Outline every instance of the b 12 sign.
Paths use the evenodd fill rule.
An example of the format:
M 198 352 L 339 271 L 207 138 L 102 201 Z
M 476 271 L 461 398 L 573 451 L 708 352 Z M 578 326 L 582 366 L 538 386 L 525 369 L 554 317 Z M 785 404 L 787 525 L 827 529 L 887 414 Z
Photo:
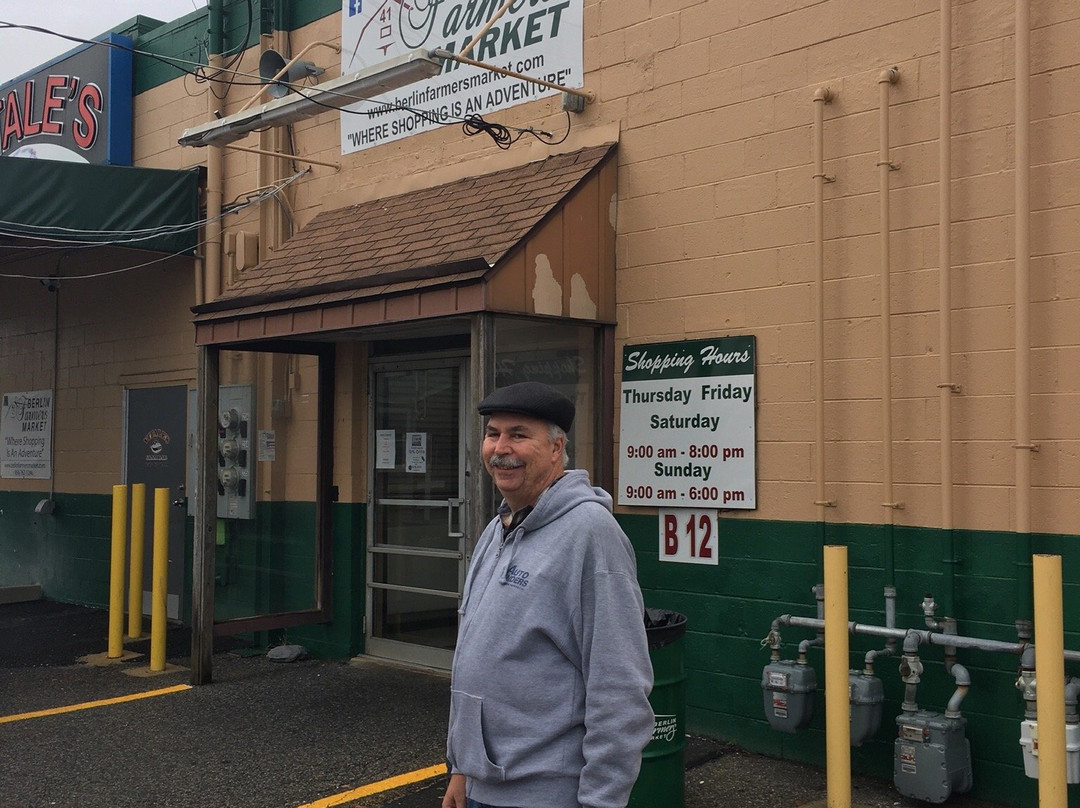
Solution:
M 719 515 L 717 510 L 698 511 L 687 509 L 661 510 L 659 514 L 659 561 L 713 565 L 718 565 L 718 537 Z

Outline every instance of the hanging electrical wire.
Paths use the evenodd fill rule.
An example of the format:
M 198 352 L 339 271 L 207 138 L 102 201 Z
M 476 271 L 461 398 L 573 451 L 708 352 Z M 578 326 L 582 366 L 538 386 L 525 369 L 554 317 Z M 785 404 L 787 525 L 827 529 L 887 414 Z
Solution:
M 102 272 L 79 275 L 67 275 L 63 276 L 63 281 L 93 279 L 135 271 L 141 269 L 179 257 L 191 258 L 187 251 L 180 251 L 167 254 L 136 265 L 128 266 Z M 47 276 L 10 273 L 0 273 L 0 279 L 16 279 L 42 281 L 47 280 Z M 196 249 L 203 247 L 210 241 L 201 241 L 194 245 Z
M 73 42 L 124 51 L 155 60 L 195 78 L 197 82 L 215 82 L 223 84 L 247 86 L 257 86 L 263 83 L 259 75 L 233 69 L 242 56 L 251 33 L 250 29 L 242 42 L 237 45 L 238 51 L 233 55 L 230 67 L 221 66 L 214 69 L 213 75 L 206 72 L 211 68 L 204 63 L 178 57 L 166 56 L 119 43 L 84 38 L 62 33 L 45 27 L 0 20 L 0 29 L 18 29 L 56 37 Z M 218 78 L 222 75 L 229 75 L 228 79 Z M 241 77 L 251 81 L 240 81 Z M 204 42 L 202 50 L 207 50 Z
M 230 63 L 214 69 L 212 74 L 207 73 L 208 65 L 175 57 L 168 57 L 119 44 L 86 39 L 60 33 L 43 27 L 13 23 L 0 20 L 0 28 L 15 28 L 54 36 L 76 42 L 125 50 L 135 54 L 158 60 L 195 78 L 196 83 L 216 83 L 227 85 L 225 92 L 232 86 L 262 86 L 265 82 L 261 76 L 233 69 L 241 57 L 253 24 L 252 0 L 247 0 L 249 13 L 248 32 L 232 54 Z M 394 108 L 415 114 L 436 125 L 461 125 L 466 136 L 487 133 L 499 148 L 506 149 L 527 133 L 548 145 L 558 145 L 565 141 L 571 129 L 571 117 L 567 112 L 567 130 L 560 139 L 554 141 L 554 134 L 530 127 L 523 128 L 488 122 L 479 113 L 463 117 L 441 117 L 431 111 L 401 105 Z M 379 110 L 348 110 L 322 103 L 312 95 L 304 94 L 310 87 L 279 79 L 278 83 L 284 85 L 320 106 L 350 114 L 371 115 L 379 114 Z M 322 94 L 330 94 L 349 99 L 355 102 L 378 103 L 368 99 L 328 90 L 317 90 Z M 219 78 L 228 75 L 227 79 Z
M 0 220 L 0 235 L 22 239 L 48 243 L 22 247 L 13 244 L 5 249 L 35 249 L 39 250 L 85 248 L 110 246 L 123 247 L 140 242 L 194 231 L 213 221 L 220 220 L 276 196 L 311 170 L 303 169 L 290 177 L 245 196 L 242 202 L 236 202 L 224 208 L 220 216 L 201 219 L 190 223 L 129 230 L 87 230 L 47 225 L 28 225 Z M 16 230 L 4 229 L 13 225 L 21 229 Z M 86 241 L 86 238 L 105 238 L 101 240 Z M 24 277 L 8 275 L 0 274 L 0 277 Z M 63 238 L 61 234 L 71 234 L 70 238 Z M 112 238 L 118 236 L 130 236 L 130 238 Z
M 196 71 L 195 83 L 210 83 L 209 89 L 219 100 L 224 100 L 232 86 L 237 83 L 236 79 L 237 73 L 233 72 L 233 68 L 239 63 L 248 47 L 253 28 L 254 18 L 253 0 L 246 0 L 248 15 L 247 28 L 244 36 L 234 48 L 221 54 L 223 60 L 228 57 L 229 61 L 214 69 L 213 75 L 207 75 L 200 71 Z M 209 44 L 209 37 L 200 43 L 208 66 L 210 61 Z M 220 95 L 212 86 L 215 81 L 220 81 L 225 85 Z M 219 80 L 218 77 L 227 74 L 231 77 L 224 80 Z
M 347 94 L 331 90 L 318 90 L 319 93 L 354 99 L 357 103 L 362 102 L 378 104 L 378 108 L 366 110 L 355 110 L 337 107 L 322 102 L 314 95 L 305 94 L 304 88 L 294 86 L 293 89 L 300 95 L 319 106 L 349 114 L 373 117 L 384 114 L 389 111 L 401 111 L 413 114 L 434 125 L 444 126 L 461 124 L 466 137 L 482 133 L 489 135 L 500 149 L 507 149 L 527 133 L 547 145 L 559 145 L 567 139 L 572 127 L 570 114 L 566 111 L 566 132 L 557 141 L 552 133 L 530 127 L 514 127 L 486 121 L 481 115 L 475 113 L 462 117 L 447 115 L 402 104 L 389 105 L 366 98 L 355 98 Z

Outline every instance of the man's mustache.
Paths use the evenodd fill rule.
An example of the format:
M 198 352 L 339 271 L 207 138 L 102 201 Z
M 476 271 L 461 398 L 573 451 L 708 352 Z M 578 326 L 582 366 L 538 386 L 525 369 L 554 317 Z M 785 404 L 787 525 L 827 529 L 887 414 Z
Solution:
M 488 462 L 489 467 L 500 469 L 512 469 L 519 468 L 525 465 L 523 461 L 514 458 L 508 455 L 492 455 Z

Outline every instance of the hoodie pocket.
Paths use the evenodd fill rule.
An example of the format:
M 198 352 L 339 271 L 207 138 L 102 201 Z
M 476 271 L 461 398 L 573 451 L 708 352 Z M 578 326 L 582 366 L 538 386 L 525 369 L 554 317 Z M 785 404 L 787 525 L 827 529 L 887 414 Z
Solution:
M 458 691 L 451 691 L 451 721 L 448 734 L 451 757 L 455 769 L 469 776 L 488 781 L 505 781 L 505 768 L 495 764 L 490 757 L 483 727 L 483 699 Z

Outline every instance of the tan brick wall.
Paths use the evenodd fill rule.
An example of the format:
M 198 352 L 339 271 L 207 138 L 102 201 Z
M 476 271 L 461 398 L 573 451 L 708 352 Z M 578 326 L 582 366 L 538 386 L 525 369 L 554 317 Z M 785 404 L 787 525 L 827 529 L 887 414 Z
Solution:
M 67 493 L 104 493 L 121 481 L 124 388 L 163 386 L 191 383 L 194 379 L 193 329 L 187 308 L 195 298 L 189 259 L 172 259 L 130 272 L 80 280 L 72 276 L 106 273 L 159 257 L 154 253 L 92 250 L 67 253 L 60 263 L 61 276 L 58 355 L 54 409 L 54 471 L 56 491 Z M 5 280 L 0 302 L 0 374 L 4 391 L 47 389 L 53 386 L 54 296 L 33 280 Z M 27 274 L 50 274 L 58 267 L 54 256 L 18 266 Z M 3 480 L 4 488 L 11 490 L 49 490 L 49 480 Z
M 619 341 L 669 340 L 681 328 L 688 338 L 751 332 L 759 338 L 758 517 L 813 519 L 813 297 L 811 124 L 813 90 L 827 84 L 837 97 L 826 109 L 826 171 L 838 180 L 826 187 L 826 454 L 828 490 L 839 505 L 829 520 L 881 522 L 881 349 L 877 169 L 877 74 L 895 64 L 902 76 L 890 93 L 892 157 L 902 168 L 890 176 L 894 458 L 898 524 L 940 525 L 938 396 L 937 229 L 938 2 L 885 6 L 846 2 L 790 2 L 700 3 L 670 10 L 679 21 L 679 42 L 635 63 L 625 37 L 603 33 L 595 40 L 604 68 L 621 71 L 639 94 L 622 126 L 619 236 Z M 962 527 L 1008 529 L 1014 525 L 1013 348 L 1013 3 L 961 2 L 954 11 L 954 379 L 963 389 L 954 399 L 957 524 Z M 1042 449 L 1033 459 L 1035 531 L 1073 531 L 1078 470 L 1064 456 L 1076 456 L 1080 427 L 1059 416 L 1076 398 L 1077 385 L 1062 373 L 1080 338 L 1072 310 L 1077 301 L 1057 288 L 1077 269 L 1075 210 L 1078 101 L 1066 77 L 1078 75 L 1077 56 L 1065 43 L 1080 11 L 1066 2 L 1051 2 L 1035 12 L 1034 31 L 1032 216 L 1033 434 Z
M 813 381 L 813 189 L 811 147 L 814 90 L 827 85 L 837 96 L 825 109 L 825 170 L 837 179 L 825 188 L 826 471 L 831 521 L 883 522 L 881 346 L 878 215 L 878 75 L 896 65 L 901 79 L 890 91 L 892 159 L 901 169 L 890 174 L 895 497 L 906 506 L 893 514 L 898 525 L 941 525 L 938 409 L 938 8 L 936 0 L 884 5 L 857 0 L 672 0 L 662 3 L 586 0 L 586 83 L 600 98 L 574 119 L 564 150 L 620 137 L 617 261 L 618 344 L 754 333 L 758 338 L 758 509 L 746 518 L 815 520 Z M 958 528 L 1014 529 L 1014 160 L 1013 3 L 1009 0 L 954 1 L 953 186 L 953 359 L 954 469 Z M 1041 451 L 1033 456 L 1033 530 L 1075 533 L 1080 499 L 1080 421 L 1074 414 L 1080 401 L 1080 72 L 1080 7 L 1071 0 L 1045 0 L 1032 13 L 1032 431 Z M 295 125 L 294 139 L 301 154 L 341 163 L 341 171 L 316 166 L 290 195 L 299 226 L 323 209 L 543 157 L 548 149 L 524 138 L 508 154 L 453 127 L 344 157 L 339 152 L 337 114 L 327 113 Z M 201 152 L 168 147 L 184 126 L 205 120 L 205 103 L 178 82 L 139 96 L 137 152 L 142 163 L 174 167 L 200 162 Z M 509 125 L 535 125 L 561 134 L 566 124 L 556 99 L 545 99 L 490 116 Z M 253 157 L 232 153 L 226 163 L 226 200 L 259 186 Z M 333 16 L 292 35 L 294 51 L 315 39 L 338 39 L 340 22 Z M 228 109 L 249 97 L 237 88 Z M 253 227 L 248 215 L 229 226 Z

